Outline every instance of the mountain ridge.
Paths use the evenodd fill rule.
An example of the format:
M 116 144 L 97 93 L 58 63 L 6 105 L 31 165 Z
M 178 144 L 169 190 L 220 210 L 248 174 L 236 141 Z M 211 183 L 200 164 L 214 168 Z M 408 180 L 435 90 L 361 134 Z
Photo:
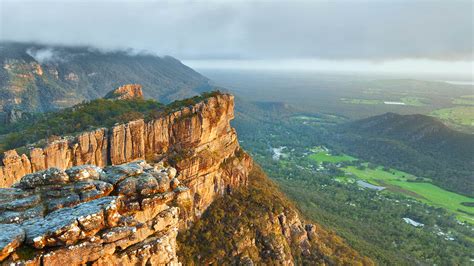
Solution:
M 72 106 L 83 101 L 102 97 L 111 90 L 124 84 L 139 83 L 144 85 L 144 95 L 167 103 L 177 99 L 193 96 L 205 90 L 209 90 L 211 86 L 208 79 L 182 63 L 178 60 L 169 56 L 160 57 L 149 54 L 132 53 L 128 51 L 119 50 L 115 51 L 102 51 L 85 46 L 78 47 L 45 45 L 30 43 L 21 43 L 1 42 L 0 47 L 0 112 L 7 112 L 13 109 L 19 109 L 24 112 L 49 111 Z

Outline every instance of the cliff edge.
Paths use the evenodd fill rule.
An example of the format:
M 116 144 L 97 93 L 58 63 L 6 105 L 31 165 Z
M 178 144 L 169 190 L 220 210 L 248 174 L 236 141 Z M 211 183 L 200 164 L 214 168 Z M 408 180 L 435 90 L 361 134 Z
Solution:
M 319 263 L 334 264 L 371 264 L 370 260 L 360 256 L 335 235 L 301 219 L 296 209 L 254 163 L 251 157 L 240 148 L 235 130 L 229 125 L 234 116 L 234 99 L 232 95 L 215 92 L 191 101 L 185 100 L 171 106 L 157 118 L 147 120 L 141 119 L 59 138 L 41 147 L 30 148 L 29 154 L 18 155 L 16 149 L 5 152 L 0 174 L 0 217 L 0 265 L 169 265 L 214 263 L 223 264 L 270 264 L 291 265 Z

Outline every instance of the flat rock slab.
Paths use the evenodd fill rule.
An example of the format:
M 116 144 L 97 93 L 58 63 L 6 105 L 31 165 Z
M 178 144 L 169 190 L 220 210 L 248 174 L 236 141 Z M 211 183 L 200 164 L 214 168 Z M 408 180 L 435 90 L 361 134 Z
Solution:
M 0 261 L 4 259 L 19 246 L 21 245 L 25 237 L 25 233 L 23 229 L 16 225 L 12 224 L 0 224 Z
M 73 207 L 65 208 L 52 212 L 43 218 L 37 218 L 26 221 L 20 225 L 26 231 L 26 242 L 32 245 L 36 248 L 42 248 L 46 246 L 50 246 L 71 245 L 82 239 L 94 234 L 98 231 L 106 227 L 114 215 L 118 215 L 117 210 L 117 204 L 116 197 L 110 196 L 79 204 Z
M 20 182 L 15 184 L 14 187 L 26 189 L 32 189 L 39 186 L 51 185 L 64 184 L 69 182 L 69 176 L 62 170 L 55 168 L 49 168 L 49 169 L 26 175 L 21 178 Z

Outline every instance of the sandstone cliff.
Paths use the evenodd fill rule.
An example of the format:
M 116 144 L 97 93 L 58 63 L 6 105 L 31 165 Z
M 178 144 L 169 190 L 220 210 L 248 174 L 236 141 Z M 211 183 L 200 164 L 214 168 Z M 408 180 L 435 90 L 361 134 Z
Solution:
M 194 210 L 188 217 L 199 216 L 217 195 L 221 195 L 234 186 L 245 185 L 247 181 L 247 174 L 251 166 L 251 158 L 240 149 L 235 131 L 230 125 L 230 120 L 233 119 L 234 97 L 227 94 L 217 94 L 191 106 L 187 106 L 179 110 L 152 121 L 137 120 L 124 124 L 117 125 L 109 129 L 103 128 L 79 134 L 74 137 L 65 137 L 48 144 L 42 148 L 34 148 L 30 150 L 29 155 L 24 154 L 20 155 L 13 149 L 4 153 L 3 165 L 0 169 L 0 187 L 9 187 L 23 176 L 30 173 L 53 167 L 60 169 L 87 164 L 103 167 L 107 165 L 115 165 L 142 159 L 146 159 L 150 161 L 159 161 L 164 160 L 175 167 L 183 178 L 183 182 L 193 191 L 194 199 Z
M 142 86 L 138 84 L 128 84 L 117 88 L 117 89 L 113 90 L 106 95 L 105 98 L 108 99 L 126 100 L 135 99 L 142 99 L 144 98 L 142 90 Z
M 224 264 L 273 264 L 286 265 L 320 263 L 324 264 L 371 263 L 347 246 L 338 238 L 315 225 L 305 223 L 293 206 L 282 201 L 283 196 L 239 146 L 235 130 L 229 125 L 233 116 L 234 100 L 232 95 L 217 93 L 200 101 L 150 121 L 137 120 L 107 128 L 101 128 L 51 142 L 43 147 L 32 148 L 28 154 L 19 154 L 14 150 L 5 152 L 0 170 L 1 183 L 0 200 L 0 265 L 168 265 L 213 263 Z

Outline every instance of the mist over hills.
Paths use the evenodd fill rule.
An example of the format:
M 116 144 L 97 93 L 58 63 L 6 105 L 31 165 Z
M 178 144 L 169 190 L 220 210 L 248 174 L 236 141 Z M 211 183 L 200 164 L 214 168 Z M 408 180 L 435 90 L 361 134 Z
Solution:
M 83 101 L 102 97 L 109 91 L 121 85 L 131 83 L 139 83 L 143 85 L 145 97 L 154 98 L 165 103 L 178 99 L 195 95 L 209 89 L 209 80 L 205 77 L 183 64 L 178 60 L 169 56 L 160 57 L 155 55 L 128 51 L 102 51 L 88 47 L 74 47 L 43 45 L 31 43 L 18 43 L 6 42 L 0 44 L 0 61 L 2 66 L 0 70 L 0 111 L 8 111 L 15 108 L 27 112 L 48 111 L 71 106 Z

